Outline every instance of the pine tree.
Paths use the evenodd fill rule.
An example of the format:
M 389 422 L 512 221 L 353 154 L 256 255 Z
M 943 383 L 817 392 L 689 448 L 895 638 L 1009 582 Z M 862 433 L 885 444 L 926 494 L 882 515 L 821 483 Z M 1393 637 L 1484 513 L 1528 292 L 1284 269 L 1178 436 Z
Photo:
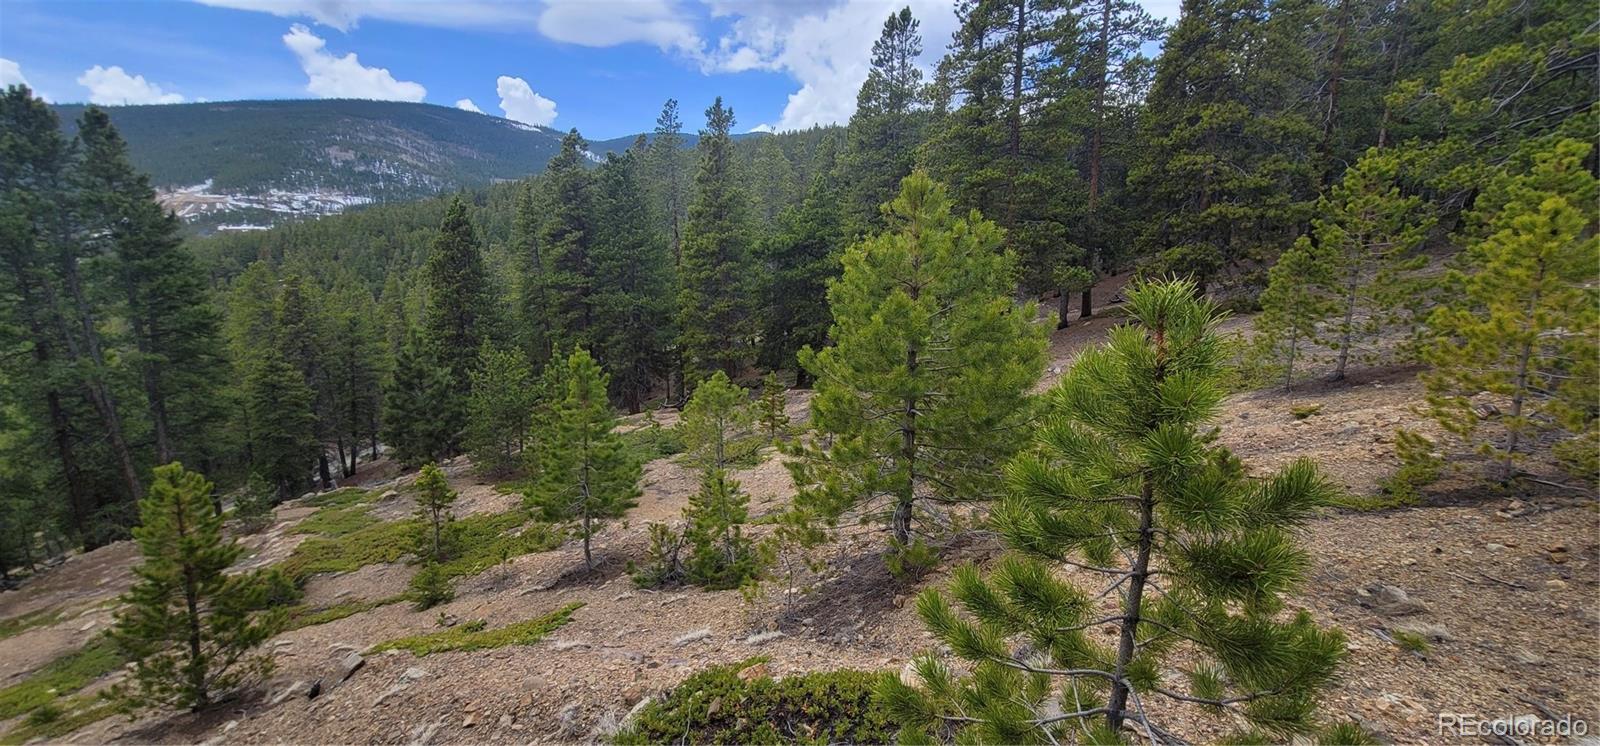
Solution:
M 217 454 L 209 447 L 220 414 L 216 392 L 224 378 L 218 314 L 211 304 L 205 278 L 188 250 L 182 246 L 179 219 L 159 205 L 146 177 L 136 171 L 128 160 L 127 145 L 105 116 L 86 116 L 78 134 L 81 152 L 76 184 L 84 198 L 84 209 L 96 213 L 97 223 L 110 226 L 111 260 L 119 293 L 117 313 L 128 323 L 133 352 L 131 361 L 138 371 L 158 464 L 177 460 L 180 453 L 192 463 L 205 463 Z
M 267 346 L 258 358 L 248 363 L 245 371 L 244 392 L 245 414 L 250 424 L 248 434 L 251 469 L 273 485 L 280 499 L 295 497 L 305 487 L 308 474 L 322 449 L 315 435 L 316 422 L 312 410 L 314 395 L 301 374 L 275 347 Z
M 465 424 L 465 403 L 457 397 L 447 369 L 434 363 L 433 356 L 418 337 L 413 336 L 397 359 L 393 380 L 385 393 L 383 412 L 383 441 L 393 449 L 395 459 L 408 466 L 439 460 L 451 454 Z
M 1313 221 L 1313 236 L 1329 261 L 1330 276 L 1325 278 L 1330 294 L 1339 299 L 1338 318 L 1329 330 L 1337 361 L 1331 380 L 1343 380 L 1353 351 L 1366 339 L 1372 339 L 1388 328 L 1409 324 L 1414 329 L 1421 324 L 1424 305 L 1432 298 L 1416 273 L 1428 260 L 1418 252 L 1434 224 L 1420 197 L 1402 195 L 1397 185 L 1400 160 L 1392 153 L 1371 149 L 1317 204 L 1318 217 Z
M 470 388 L 469 370 L 476 364 L 478 351 L 483 342 L 495 339 L 497 328 L 497 304 L 468 214 L 465 202 L 458 196 L 451 201 L 423 269 L 423 280 L 426 290 L 426 305 L 422 320 L 423 337 L 437 363 L 448 371 L 451 393 L 457 400 L 457 406 L 462 406 Z
M 628 454 L 614 429 L 618 419 L 607 398 L 607 377 L 587 351 L 579 348 L 565 361 L 565 395 L 554 407 L 553 429 L 548 433 L 537 482 L 527 500 L 547 521 L 575 521 L 582 540 L 586 568 L 595 568 L 590 545 L 598 520 L 620 516 L 637 501 L 642 469 Z
M 548 163 L 541 181 L 543 213 L 537 236 L 541 261 L 544 302 L 543 317 L 553 344 L 560 349 L 575 346 L 594 347 L 596 334 L 592 294 L 597 286 L 592 257 L 598 226 L 594 189 L 594 177 L 585 165 L 587 144 L 574 128 L 563 137 L 560 150 Z
M 680 286 L 678 298 L 679 338 L 686 378 L 695 383 L 719 369 L 736 375 L 749 358 L 749 341 L 753 334 L 753 317 L 750 307 L 753 276 L 748 220 L 748 203 L 733 169 L 733 146 L 730 133 L 735 117 L 719 98 L 706 110 L 707 128 L 701 132 L 699 144 L 700 165 L 695 177 L 696 194 L 690 206 L 681 249 Z
M 515 469 L 531 424 L 531 416 L 535 402 L 534 375 L 521 352 L 485 347 L 480 353 L 480 360 L 472 376 L 472 388 L 468 401 L 465 443 L 476 467 L 489 475 L 505 474 Z
M 553 358 L 554 349 L 551 330 L 546 314 L 549 304 L 540 234 L 544 221 L 544 206 L 542 192 L 537 181 L 530 181 L 518 190 L 514 205 L 511 241 L 517 275 L 515 290 L 519 324 L 520 328 L 516 337 L 534 365 L 542 365 Z
M 1590 168 L 1593 146 L 1584 140 L 1555 139 L 1531 145 L 1526 172 L 1497 179 L 1477 200 L 1482 207 L 1473 217 L 1475 239 L 1466 247 L 1459 266 L 1447 279 L 1452 302 L 1433 311 L 1428 323 L 1435 340 L 1424 355 L 1434 369 L 1425 375 L 1430 411 L 1440 424 L 1500 463 L 1501 479 L 1510 480 L 1528 453 L 1566 442 L 1592 454 L 1596 427 L 1597 341 L 1600 332 L 1597 256 L 1600 252 L 1594 206 L 1597 195 L 1596 180 Z M 1491 420 L 1473 407 L 1472 397 L 1481 391 L 1496 396 L 1506 409 Z M 1486 427 L 1501 432 L 1485 434 Z
M 382 400 L 382 384 L 390 366 L 388 346 L 378 316 L 378 308 L 370 293 L 347 278 L 336 286 L 329 298 L 328 308 L 331 337 L 326 364 L 331 408 L 330 419 L 336 422 L 335 434 L 343 476 L 348 477 L 355 475 L 358 453 L 363 442 L 376 443 Z
M 815 172 L 801 205 L 782 213 L 776 230 L 761 243 L 759 250 L 763 271 L 760 363 L 771 369 L 795 368 L 797 388 L 809 386 L 805 370 L 796 363 L 795 354 L 804 346 L 820 347 L 825 343 L 828 326 L 826 291 L 828 280 L 838 275 L 838 257 L 845 243 L 845 231 L 840 206 L 844 183 L 836 166 L 837 137 L 827 136 L 818 145 Z
M 667 237 L 676 266 L 680 257 L 683 226 L 687 219 L 687 170 L 684 165 L 682 128 L 678 102 L 674 99 L 667 99 L 657 120 L 648 153 L 654 202 L 660 212 L 661 232 Z
M 752 211 L 761 228 L 769 228 L 775 224 L 779 215 L 798 200 L 800 195 L 793 166 L 776 136 L 767 136 L 756 141 L 750 165 L 742 174 L 750 183 L 748 193 L 751 197 Z
M 417 513 L 423 528 L 423 536 L 416 553 L 422 556 L 425 562 L 436 563 L 444 561 L 449 550 L 446 533 L 449 522 L 454 519 L 449 510 L 458 498 L 458 493 L 449 487 L 443 472 L 436 464 L 430 463 L 422 467 L 415 482 Z
M 797 447 L 798 460 L 789 465 L 797 487 L 796 509 L 830 524 L 851 508 L 875 516 L 886 499 L 895 544 L 910 547 L 914 508 L 918 502 L 987 499 L 997 492 L 996 468 L 1020 446 L 1020 427 L 1027 419 L 1028 391 L 1043 371 L 1044 330 L 1031 323 L 1033 308 L 1013 305 L 1014 257 L 1000 250 L 1000 230 L 986 219 L 953 217 L 945 189 L 919 171 L 903 181 L 901 196 L 888 205 L 889 231 L 850 247 L 844 255 L 844 275 L 829 286 L 834 347 L 801 351 L 801 363 L 818 379 L 811 420 L 817 437 Z
M 1087 89 L 1092 97 L 1088 125 L 1088 147 L 1084 154 L 1083 172 L 1086 185 L 1085 213 L 1077 236 L 1085 251 L 1082 268 L 1091 273 L 1090 282 L 1081 288 L 1080 319 L 1090 318 L 1093 306 L 1093 275 L 1106 272 L 1116 247 L 1127 243 L 1125 225 L 1131 221 L 1116 209 L 1126 196 L 1124 188 L 1127 166 L 1137 153 L 1137 125 L 1152 63 L 1143 53 L 1145 46 L 1164 37 L 1165 27 L 1131 0 L 1088 0 L 1077 6 L 1086 27 L 1073 88 Z M 1066 326 L 1068 297 L 1062 294 L 1058 325 Z
M 1255 319 L 1254 353 L 1275 364 L 1282 361 L 1285 390 L 1293 387 L 1296 361 L 1305 347 L 1316 342 L 1319 324 L 1338 308 L 1338 302 L 1325 291 L 1331 280 L 1331 262 L 1326 249 L 1316 246 L 1307 238 L 1302 237 L 1293 248 L 1283 253 L 1268 274 L 1268 285 L 1260 297 L 1262 312 Z
M 787 433 L 790 423 L 790 419 L 786 411 L 787 401 L 785 388 L 775 373 L 770 373 L 763 378 L 758 414 L 760 425 L 765 432 L 769 443 L 778 443 Z
M 915 149 L 929 120 L 928 101 L 917 60 L 923 50 L 918 21 L 907 7 L 888 15 L 878 39 L 874 43 L 867 77 L 858 92 L 856 109 L 846 130 L 847 146 L 843 160 L 843 184 L 848 185 L 846 213 L 853 233 L 876 231 L 884 225 L 878 208 L 895 197 L 901 180 L 913 170 Z
M 9 135 L 0 139 L 0 268 L 0 325 L 9 354 L 0 357 L 0 375 L 6 376 L 6 392 L 34 403 L 17 411 L 37 414 L 39 438 L 48 440 L 65 494 L 67 529 L 78 537 L 88 538 L 97 503 L 83 452 L 76 436 L 71 404 L 81 390 L 69 375 L 74 353 L 60 306 L 55 300 L 54 251 L 52 236 L 64 230 L 58 223 L 65 217 L 58 206 L 66 202 L 65 174 L 70 153 L 55 113 L 25 86 L 9 86 L 0 98 L 0 129 Z
M 762 550 L 743 530 L 748 518 L 748 496 L 724 468 L 708 468 L 703 473 L 699 492 L 690 497 L 689 505 L 685 510 L 684 544 L 689 550 L 684 566 L 684 575 L 687 582 L 712 590 L 737 588 L 759 579 L 768 561 Z
M 322 489 L 332 489 L 333 480 L 327 457 L 326 443 L 336 435 L 335 423 L 327 414 L 332 404 L 332 382 L 328 370 L 331 342 L 328 318 L 323 312 L 323 297 L 318 288 L 305 282 L 300 275 L 291 273 L 283 279 L 275 304 L 273 342 L 287 362 L 299 371 L 305 384 L 312 393 L 308 408 L 317 442 L 316 460 Z
M 1269 0 L 1185 0 L 1181 20 L 1165 42 L 1149 98 L 1145 123 L 1146 157 L 1129 178 L 1144 199 L 1146 229 L 1139 242 L 1143 253 L 1153 257 L 1153 272 L 1194 277 L 1203 293 L 1225 271 L 1252 262 L 1270 262 L 1308 217 L 1315 176 L 1311 158 L 1318 135 L 1299 103 L 1311 70 L 1304 39 L 1305 17 L 1292 10 L 1306 6 Z
M 612 393 L 631 414 L 639 412 L 655 383 L 667 373 L 669 346 L 673 336 L 672 266 L 669 246 L 651 226 L 646 197 L 639 179 L 640 156 L 637 148 L 607 159 L 597 172 L 597 202 L 604 219 L 597 225 L 592 260 L 594 275 L 599 280 L 590 300 L 596 317 L 595 354 L 611 374 Z
M 1293 534 L 1335 491 L 1308 461 L 1295 462 L 1265 480 L 1250 479 L 1237 459 L 1205 433 L 1222 397 L 1223 345 L 1215 328 L 1222 317 L 1186 282 L 1137 286 L 1127 294 L 1134 324 L 1116 328 L 1104 346 L 1082 353 L 1048 400 L 1046 420 L 1033 447 L 1006 468 L 1008 496 L 991 521 L 1013 551 L 987 578 L 972 565 L 957 571 L 951 592 L 967 613 L 961 615 L 939 591 L 929 590 L 918 599 L 918 613 L 938 638 L 974 667 L 964 679 L 932 655 L 916 659 L 919 688 L 885 676 L 878 693 L 907 730 L 901 738 L 957 735 L 960 742 L 1043 743 L 1076 738 L 1092 742 L 1121 742 L 1125 728 L 1168 743 L 1180 739 L 1153 718 L 1152 701 L 1190 702 L 1238 715 L 1262 731 L 1237 738 L 1281 741 L 1311 728 L 1318 692 L 1329 683 L 1345 652 L 1342 633 L 1317 627 L 1306 611 L 1284 618 L 1284 595 L 1305 572 L 1309 561 Z M 1180 654 L 1188 669 L 1186 686 L 1178 687 L 1163 673 Z M 1119 593 L 1121 610 L 1104 619 L 1097 598 Z M 1090 633 L 1108 624 L 1119 633 L 1115 647 L 1104 646 Z M 1105 587 L 1097 597 L 1079 583 Z M 1075 568 L 1074 577 L 1062 577 L 1060 567 Z
M 129 709 L 174 708 L 198 711 L 252 679 L 264 677 L 273 668 L 270 657 L 251 652 L 283 627 L 283 610 L 254 614 L 267 606 L 268 582 L 258 573 L 230 575 L 227 571 L 244 550 L 222 534 L 222 519 L 213 512 L 210 482 L 176 463 L 156 468 L 149 493 L 140 502 L 141 525 L 133 531 L 144 561 L 134 569 L 138 580 L 126 595 L 110 635 L 123 659 L 132 662 L 131 680 L 112 689 L 113 696 Z
M 753 438 L 756 416 L 745 390 L 731 382 L 725 373 L 718 371 L 696 388 L 683 413 L 677 428 L 691 463 L 704 470 L 723 470 L 748 455 L 761 445 Z

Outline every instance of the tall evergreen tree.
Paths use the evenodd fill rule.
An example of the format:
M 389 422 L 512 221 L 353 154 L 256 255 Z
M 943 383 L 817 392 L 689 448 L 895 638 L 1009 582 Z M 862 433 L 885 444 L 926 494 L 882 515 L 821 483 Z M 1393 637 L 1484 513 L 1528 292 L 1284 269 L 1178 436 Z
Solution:
M 275 305 L 273 341 L 286 361 L 299 372 L 312 395 L 308 406 L 318 444 L 317 465 L 322 489 L 333 488 L 333 478 L 327 455 L 326 444 L 336 435 L 337 423 L 329 414 L 332 402 L 332 381 L 329 374 L 330 338 L 329 319 L 325 314 L 322 293 L 313 285 L 308 285 L 299 274 L 291 274 L 282 281 Z
M 923 48 L 918 23 L 907 6 L 888 15 L 878 39 L 873 44 L 868 75 L 858 92 L 856 109 L 846 130 L 846 150 L 843 158 L 845 214 L 853 233 L 876 231 L 884 225 L 878 208 L 895 197 L 901 180 L 913 170 L 915 150 L 929 118 L 928 101 L 918 60 Z
M 329 385 L 330 419 L 338 423 L 333 427 L 344 477 L 354 476 L 358 455 L 363 441 L 372 444 L 375 452 L 382 402 L 382 384 L 389 367 L 389 354 L 376 303 L 367 290 L 347 280 L 334 288 L 328 299 L 330 341 L 325 369 Z
M 797 388 L 809 386 L 805 369 L 797 364 L 795 355 L 803 346 L 821 347 L 827 339 L 828 319 L 826 300 L 827 281 L 838 274 L 838 257 L 845 243 L 845 229 L 840 203 L 843 180 L 837 168 L 838 137 L 824 137 L 819 144 L 812 181 L 801 204 L 781 214 L 777 229 L 763 240 L 758 253 L 763 267 L 760 363 L 770 369 L 795 368 Z
M 1592 169 L 1593 145 L 1588 140 L 1555 139 L 1530 144 L 1526 172 L 1497 179 L 1477 201 L 1484 207 L 1474 216 L 1473 239 L 1461 259 L 1461 266 L 1448 279 L 1452 302 L 1435 310 L 1428 322 L 1436 339 L 1425 355 L 1434 369 L 1424 376 L 1431 413 L 1445 427 L 1500 463 L 1501 479 L 1511 479 L 1528 453 L 1562 443 L 1560 455 L 1581 456 L 1592 479 L 1597 427 L 1594 393 L 1599 382 L 1600 296 L 1600 241 L 1594 209 L 1598 191 Z M 1491 420 L 1473 406 L 1472 397 L 1482 391 L 1498 397 L 1505 410 Z
M 797 185 L 794 168 L 776 136 L 765 136 L 756 141 L 749 168 L 743 170 L 742 176 L 748 181 L 753 213 L 761 228 L 771 228 L 784 210 L 798 201 L 801 191 Z
M 698 382 L 718 369 L 736 375 L 750 357 L 749 344 L 753 334 L 751 254 L 748 201 L 733 170 L 731 129 L 736 119 L 719 97 L 706 111 L 707 128 L 701 132 L 699 143 L 700 166 L 695 176 L 696 193 L 690 206 L 681 249 L 680 286 L 678 298 L 679 338 L 686 378 Z
M 1140 240 L 1143 252 L 1154 257 L 1155 271 L 1192 276 L 1203 293 L 1222 272 L 1253 262 L 1268 262 L 1298 233 L 1309 215 L 1315 177 L 1311 156 L 1319 134 L 1307 117 L 1300 94 L 1312 72 L 1302 36 L 1306 27 L 1305 5 L 1286 0 L 1185 0 L 1181 20 L 1165 42 L 1148 103 L 1145 131 L 1147 156 L 1131 177 L 1144 200 L 1148 226 Z
M 250 424 L 247 435 L 251 470 L 274 486 L 280 499 L 296 496 L 305 485 L 307 474 L 323 450 L 316 436 L 316 418 L 311 409 L 315 396 L 301 372 L 288 362 L 275 347 L 267 346 L 261 355 L 247 363 L 244 373 L 244 413 Z
M 1122 742 L 1128 729 L 1162 742 L 1178 742 L 1152 708 L 1153 701 L 1189 702 L 1236 714 L 1261 731 L 1239 735 L 1239 739 L 1278 741 L 1310 729 L 1319 691 L 1329 683 L 1344 654 L 1343 635 L 1317 626 L 1307 612 L 1284 615 L 1284 595 L 1303 576 L 1309 559 L 1292 534 L 1336 493 L 1310 462 L 1298 461 L 1259 481 L 1204 431 L 1222 398 L 1223 352 L 1215 307 L 1195 300 L 1195 287 L 1181 283 L 1139 286 L 1129 293 L 1130 315 L 1140 323 L 1116 328 L 1105 346 L 1082 353 L 1048 400 L 1047 417 L 1033 447 L 1006 468 L 1008 495 L 992 521 L 1013 552 L 986 578 L 972 565 L 957 571 L 951 591 L 968 615 L 959 614 L 939 591 L 929 590 L 918 599 L 918 612 L 933 633 L 973 667 L 964 679 L 932 655 L 915 660 L 922 688 L 885 676 L 879 692 L 911 736 L 956 736 L 959 742 L 1048 743 L 1077 738 L 1089 742 Z M 1096 596 L 1059 572 L 1072 567 L 1105 590 Z M 1189 664 L 1184 685 L 1162 674 L 1178 654 Z M 1102 645 L 1091 633 L 1106 625 L 1118 632 L 1115 646 Z M 1120 595 L 1120 610 L 1104 619 L 1098 598 Z M 1015 653 L 1014 639 L 1033 652 Z
M 134 170 L 128 159 L 126 144 L 104 115 L 86 116 L 78 133 L 81 153 L 75 183 L 84 200 L 82 209 L 95 215 L 96 222 L 110 227 L 111 259 L 119 292 L 118 315 L 126 320 L 152 432 L 157 463 L 169 463 L 182 455 L 194 463 L 207 463 L 216 455 L 209 447 L 219 416 L 216 392 L 224 377 L 218 314 L 212 306 L 204 278 L 189 252 L 181 245 L 179 220 L 159 205 L 146 177 Z
M 657 119 L 648 152 L 652 189 L 660 216 L 662 233 L 667 237 L 676 264 L 680 256 L 683 228 L 687 219 L 688 201 L 688 170 L 685 166 L 684 142 L 678 101 L 674 99 L 667 99 Z
M 466 401 L 457 395 L 448 369 L 437 364 L 426 343 L 414 334 L 396 360 L 394 376 L 384 396 L 382 440 L 393 449 L 396 460 L 412 466 L 445 458 L 453 453 L 466 423 Z
M 560 150 L 547 165 L 541 182 L 543 213 L 537 237 L 541 260 L 544 303 L 543 321 L 555 346 L 564 349 L 575 345 L 593 348 L 596 334 L 592 295 L 597 287 L 592 256 L 599 229 L 593 175 L 585 166 L 587 144 L 574 128 L 563 137 Z
M 997 490 L 995 469 L 1020 446 L 1020 428 L 1028 415 L 1028 391 L 1043 371 L 1044 330 L 1031 323 L 1033 308 L 1015 306 L 1010 297 L 1015 278 L 1014 256 L 1000 250 L 1000 230 L 986 219 L 954 217 L 944 188 L 919 171 L 903 181 L 901 195 L 888 206 L 890 230 L 847 249 L 843 275 L 829 286 L 833 347 L 801 350 L 801 362 L 818 380 L 811 416 L 817 437 L 800 445 L 790 468 L 799 491 L 794 503 L 800 512 L 831 523 L 851 508 L 888 516 L 896 546 L 911 546 L 915 505 L 922 500 L 949 501 L 993 498 Z
M 606 376 L 588 352 L 578 348 L 566 361 L 565 395 L 554 408 L 554 423 L 540 459 L 543 468 L 527 501 L 548 521 L 575 521 L 582 541 L 586 568 L 594 569 L 591 542 L 597 520 L 619 516 L 634 505 L 640 493 L 641 467 L 627 453 L 619 436 L 614 431 L 617 418 L 608 400 Z
M 271 584 L 259 573 L 231 574 L 227 572 L 243 550 L 235 541 L 224 537 L 221 517 L 212 510 L 212 483 L 176 463 L 158 467 L 148 495 L 140 501 L 141 526 L 133 530 L 143 561 L 134 569 L 138 579 L 125 597 L 110 637 L 132 668 L 130 680 L 111 689 L 112 696 L 129 709 L 170 708 L 200 711 L 222 695 L 272 671 L 270 656 L 254 654 L 254 649 L 280 630 L 285 619 L 283 609 L 257 614 L 266 607 Z
M 465 443 L 477 468 L 491 475 L 510 473 L 518 464 L 518 453 L 523 449 L 529 430 L 535 400 L 534 375 L 524 356 L 518 352 L 485 347 L 480 353 L 481 358 L 473 375 L 471 395 L 468 400 Z
M 61 205 L 66 199 L 65 175 L 70 151 L 55 113 L 25 86 L 10 86 L 0 98 L 0 129 L 9 135 L 0 139 L 0 267 L 0 342 L 8 354 L 0 356 L 0 375 L 6 376 L 6 391 L 41 408 L 39 432 L 48 438 L 65 493 L 69 531 L 87 537 L 97 505 L 72 417 L 73 401 L 81 390 L 69 373 L 72 351 L 67 344 L 65 323 L 56 296 L 53 269 L 54 240 L 60 235 Z M 40 411 L 28 406 L 18 412 Z
M 458 196 L 451 201 L 423 269 L 426 303 L 422 321 L 424 339 L 439 365 L 448 371 L 452 394 L 458 399 L 458 406 L 463 403 L 470 386 L 469 372 L 477 359 L 476 353 L 484 342 L 495 339 L 497 331 L 497 302 L 464 201 Z
M 595 354 L 611 374 L 612 393 L 631 414 L 639 412 L 654 385 L 667 372 L 669 347 L 673 334 L 672 268 L 669 244 L 651 226 L 647 200 L 640 180 L 641 154 L 636 147 L 619 156 L 609 157 L 596 173 L 598 214 L 605 216 L 596 227 L 592 263 L 596 283 L 591 301 L 595 316 Z

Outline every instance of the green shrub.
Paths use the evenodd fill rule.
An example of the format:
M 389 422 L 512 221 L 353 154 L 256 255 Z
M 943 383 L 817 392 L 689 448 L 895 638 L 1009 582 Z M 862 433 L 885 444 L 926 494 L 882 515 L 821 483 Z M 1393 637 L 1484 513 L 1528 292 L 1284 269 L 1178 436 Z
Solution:
M 1419 654 L 1425 654 L 1429 648 L 1428 638 L 1423 634 L 1407 630 L 1392 630 L 1391 635 L 1394 640 L 1402 649 Z
M 60 708 L 62 715 L 41 723 L 27 722 L 0 737 L 0 746 L 11 746 L 38 740 L 58 740 L 71 733 L 118 713 L 115 704 L 88 697 L 74 697 L 67 700 Z
M 901 580 L 916 580 L 938 565 L 940 557 L 938 548 L 931 545 L 919 538 L 915 538 L 908 546 L 891 540 L 890 550 L 885 557 L 885 562 L 892 576 Z
M 466 623 L 442 632 L 410 636 L 384 642 L 372 648 L 373 653 L 394 649 L 407 650 L 420 657 L 439 652 L 480 650 L 513 645 L 528 645 L 538 642 L 551 632 L 566 624 L 576 610 L 582 607 L 583 603 L 573 603 L 541 617 L 490 630 L 481 620 Z
M 1357 723 L 1350 721 L 1344 721 L 1327 726 L 1318 736 L 1317 742 L 1329 746 L 1375 746 L 1380 742 Z
M 349 572 L 367 565 L 397 562 L 409 554 L 420 524 L 412 519 L 373 524 L 336 538 L 314 537 L 303 541 L 281 565 L 281 569 L 299 584 L 312 575 L 328 572 Z
M 24 721 L 27 726 L 37 728 L 58 721 L 64 713 L 54 703 L 48 703 L 35 709 L 28 714 Z
M 1304 420 L 1316 415 L 1320 414 L 1323 408 L 1323 404 L 1312 404 L 1291 407 L 1291 414 L 1297 420 Z
M 640 565 L 629 561 L 628 570 L 634 583 L 641 588 L 658 588 L 682 582 L 684 572 L 682 553 L 684 546 L 684 536 L 667 523 L 653 522 L 647 525 L 650 543 L 644 562 Z
M 343 603 L 320 609 L 311 608 L 307 606 L 297 606 L 290 609 L 285 631 L 298 629 L 324 624 L 405 600 L 407 596 L 403 594 L 369 601 L 356 601 Z
M 55 624 L 63 617 L 62 611 L 58 609 L 44 609 L 0 620 L 0 640 L 14 636 L 33 628 Z
M 341 537 L 378 523 L 378 519 L 370 514 L 367 505 L 357 505 L 346 507 L 321 509 L 307 517 L 290 529 L 290 533 L 319 535 L 330 538 Z
M 740 679 L 740 671 L 763 662 L 759 657 L 736 664 L 711 668 L 694 674 L 662 698 L 646 706 L 614 742 L 620 744 L 690 743 L 730 744 L 775 743 L 833 744 L 838 743 L 891 743 L 896 729 L 888 720 L 888 713 L 874 702 L 874 688 L 880 674 L 848 670 L 797 675 L 777 680 L 764 676 Z
M 676 455 L 685 451 L 684 443 L 676 428 L 664 428 L 652 417 L 646 424 L 628 432 L 620 434 L 625 450 L 637 463 L 647 463 L 651 461 Z
M 1368 501 L 1385 507 L 1396 507 L 1413 505 L 1420 501 L 1419 489 L 1437 481 L 1443 469 L 1444 459 L 1436 453 L 1434 442 L 1420 434 L 1399 428 L 1395 434 L 1395 452 L 1401 463 L 1400 467 L 1391 475 L 1379 484 L 1388 499 Z
M 71 694 L 121 667 L 124 662 L 110 641 L 103 637 L 97 637 L 84 647 L 58 657 L 22 681 L 0 690 L 0 720 L 7 720 L 46 706 L 53 706 L 59 696 Z
M 411 578 L 407 598 L 412 601 L 417 610 L 425 610 L 447 602 L 454 598 L 454 591 L 449 578 L 443 571 L 439 564 L 429 562 Z

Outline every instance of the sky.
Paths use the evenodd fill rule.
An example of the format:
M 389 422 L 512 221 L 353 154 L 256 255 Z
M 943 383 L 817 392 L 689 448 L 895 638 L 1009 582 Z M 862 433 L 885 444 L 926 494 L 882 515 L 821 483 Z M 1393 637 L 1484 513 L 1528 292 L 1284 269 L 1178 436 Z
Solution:
M 699 129 L 712 99 L 719 95 L 735 110 L 738 131 L 799 129 L 848 121 L 872 48 L 887 14 L 909 4 L 922 26 L 924 67 L 931 71 L 956 25 L 952 0 L 291 0 L 0 0 L 0 86 L 24 82 L 49 101 L 113 105 L 294 98 L 361 98 L 428 102 L 565 130 L 576 126 L 589 139 L 605 139 L 650 130 L 666 98 L 679 100 L 685 130 Z M 1179 0 L 1142 0 L 1152 14 L 1175 22 Z

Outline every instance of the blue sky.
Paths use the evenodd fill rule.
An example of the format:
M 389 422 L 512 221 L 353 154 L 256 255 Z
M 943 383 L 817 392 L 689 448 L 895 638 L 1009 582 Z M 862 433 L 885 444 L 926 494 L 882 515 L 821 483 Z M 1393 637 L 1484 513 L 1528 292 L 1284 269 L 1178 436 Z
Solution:
M 845 121 L 853 110 L 855 91 L 864 77 L 871 43 L 888 13 L 908 3 L 922 23 L 926 64 L 931 70 L 956 23 L 948 0 L 476 0 L 0 0 L 0 85 L 23 81 L 56 102 L 163 103 L 264 98 L 360 97 L 419 101 L 466 108 L 561 129 L 576 127 L 593 140 L 649 130 L 665 98 L 678 98 L 687 130 L 702 125 L 701 111 L 719 94 L 735 109 L 739 129 L 790 129 Z M 1175 19 L 1178 0 L 1145 0 L 1152 14 Z

